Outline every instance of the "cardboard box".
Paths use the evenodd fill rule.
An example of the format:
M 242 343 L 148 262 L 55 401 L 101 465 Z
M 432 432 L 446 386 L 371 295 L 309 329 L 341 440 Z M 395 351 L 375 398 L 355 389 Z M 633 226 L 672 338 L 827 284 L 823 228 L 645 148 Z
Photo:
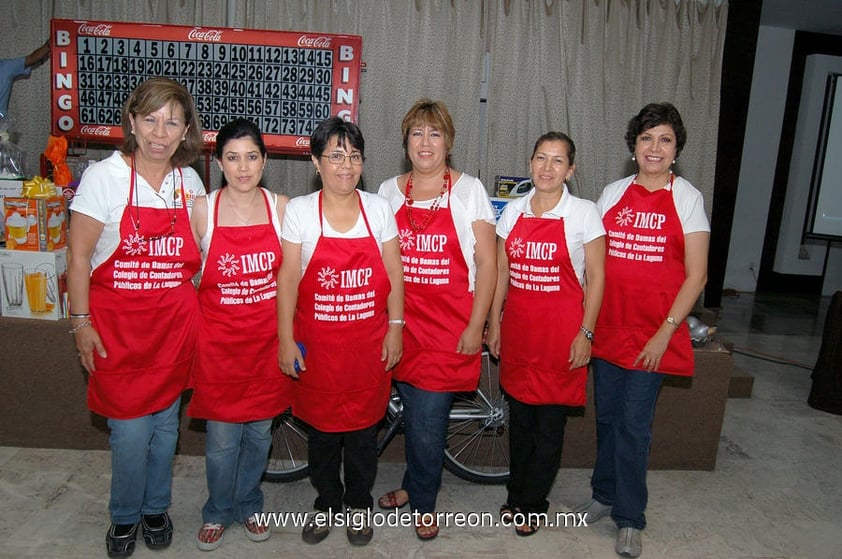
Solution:
M 0 242 L 5 241 L 5 212 L 2 210 L 5 197 L 20 197 L 22 190 L 22 186 L 23 180 L 13 179 L 0 179 Z
M 6 197 L 3 202 L 5 219 L 6 248 L 12 250 L 37 251 L 50 251 L 66 247 L 67 241 L 67 203 L 63 195 L 47 198 Z
M 59 320 L 66 317 L 66 303 L 67 248 L 49 252 L 40 252 L 0 249 L 0 314 L 5 317 L 12 317 L 49 320 Z
M 529 177 L 498 175 L 495 178 L 495 197 L 504 198 L 510 196 L 511 191 L 519 184 L 530 179 Z

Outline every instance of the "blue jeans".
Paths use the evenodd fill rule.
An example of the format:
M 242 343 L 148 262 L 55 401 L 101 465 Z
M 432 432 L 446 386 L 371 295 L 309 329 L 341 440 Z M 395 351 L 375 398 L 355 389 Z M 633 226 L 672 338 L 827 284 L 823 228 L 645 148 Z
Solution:
M 612 505 L 612 517 L 619 528 L 630 527 L 642 529 L 647 525 L 644 513 L 648 499 L 646 480 L 655 406 L 664 375 L 640 370 L 627 370 L 600 359 L 593 359 L 594 392 L 597 428 L 597 457 L 591 480 L 593 498 L 604 504 Z
M 452 392 L 435 392 L 424 390 L 399 381 L 396 385 L 403 403 L 405 430 L 405 449 L 407 468 L 403 477 L 402 486 L 409 495 L 411 508 L 422 513 L 434 512 L 441 482 L 449 414 L 454 396 Z
M 213 522 L 228 526 L 234 521 L 243 522 L 255 513 L 263 511 L 264 497 L 260 485 L 262 475 L 266 467 L 271 440 L 271 431 L 272 419 L 243 423 L 230 423 L 208 420 L 206 442 L 206 474 L 209 496 L 202 510 L 203 522 Z
M 171 503 L 173 461 L 178 437 L 180 397 L 168 408 L 152 414 L 129 420 L 107 419 L 111 434 L 109 439 L 112 455 L 112 476 L 109 508 L 112 524 L 133 524 L 139 522 L 142 515 L 160 514 L 166 512 Z

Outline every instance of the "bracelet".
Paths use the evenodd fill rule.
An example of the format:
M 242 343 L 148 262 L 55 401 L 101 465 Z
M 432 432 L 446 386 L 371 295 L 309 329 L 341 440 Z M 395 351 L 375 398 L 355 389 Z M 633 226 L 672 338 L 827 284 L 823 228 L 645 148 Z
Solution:
M 70 334 L 74 334 L 74 335 L 84 328 L 90 327 L 92 326 L 92 322 L 90 320 L 86 320 L 81 323 L 75 326 L 68 331 Z
M 580 326 L 579 330 L 583 333 L 588 341 L 593 342 L 594 336 L 594 332 L 588 329 L 584 326 Z
M 88 313 L 79 313 L 81 314 L 70 313 L 70 315 L 69 315 L 71 319 L 76 318 L 89 318 L 92 316 Z
M 676 328 L 677 330 L 680 326 L 680 323 L 673 317 L 672 316 L 668 316 L 665 321 L 670 324 Z
M 406 324 L 405 320 L 401 319 L 390 319 L 389 321 L 388 319 L 388 324 L 393 325 L 399 325 L 403 327 Z

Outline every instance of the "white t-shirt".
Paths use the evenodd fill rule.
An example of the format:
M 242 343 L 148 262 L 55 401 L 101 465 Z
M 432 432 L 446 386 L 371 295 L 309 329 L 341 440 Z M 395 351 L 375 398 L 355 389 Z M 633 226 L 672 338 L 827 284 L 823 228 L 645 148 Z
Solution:
M 673 190 L 673 198 L 678 216 L 685 235 L 696 232 L 710 232 L 710 226 L 704 208 L 703 195 L 688 180 L 676 175 L 671 188 L 669 184 L 664 188 Z M 616 205 L 633 182 L 637 175 L 632 175 L 609 184 L 605 188 L 596 203 L 600 215 L 604 216 L 606 212 Z
M 451 186 L 451 194 L 443 196 L 439 207 L 450 207 L 460 248 L 468 268 L 468 276 L 469 290 L 474 291 L 476 276 L 476 263 L 474 257 L 474 248 L 476 241 L 472 226 L 475 221 L 483 221 L 495 225 L 495 213 L 485 188 L 480 180 L 463 172 L 458 180 Z M 381 183 L 377 193 L 388 200 L 393 212 L 396 213 L 405 202 L 405 196 L 400 190 L 397 183 L 397 177 L 393 177 Z M 416 201 L 413 206 L 423 209 L 430 209 L 435 199 L 424 201 Z
M 349 231 L 342 233 L 335 231 L 326 220 L 322 220 L 319 214 L 319 191 L 291 199 L 285 209 L 282 230 L 282 240 L 301 245 L 301 270 L 303 274 L 312 256 L 316 245 L 322 232 L 326 237 L 341 238 L 361 238 L 370 236 L 361 212 L 356 223 Z M 397 237 L 398 233 L 395 219 L 386 200 L 372 193 L 357 190 L 373 237 L 381 251 L 383 243 Z
M 585 261 L 584 245 L 600 237 L 606 235 L 601 218 L 593 202 L 571 195 L 565 184 L 562 195 L 557 205 L 539 217 L 543 219 L 563 219 L 566 240 L 566 244 L 573 268 L 579 281 L 580 285 L 584 285 Z M 506 240 L 518 219 L 522 214 L 525 218 L 538 218 L 532 212 L 530 202 L 536 192 L 533 188 L 526 196 L 515 199 L 506 205 L 497 223 L 496 230 L 499 237 Z
M 119 151 L 115 151 L 111 156 L 86 168 L 71 204 L 71 210 L 88 216 L 104 224 L 104 228 L 92 255 L 92 268 L 95 268 L 107 260 L 118 246 L 120 239 L 119 231 L 121 218 L 128 203 L 131 175 L 131 169 L 122 158 Z M 163 209 L 183 206 L 180 193 L 182 180 L 189 214 L 192 209 L 193 200 L 197 197 L 205 195 L 204 184 L 196 171 L 190 167 L 181 167 L 166 176 L 159 192 L 155 191 L 142 176 L 137 175 L 136 186 L 137 201 L 130 201 L 134 205 Z

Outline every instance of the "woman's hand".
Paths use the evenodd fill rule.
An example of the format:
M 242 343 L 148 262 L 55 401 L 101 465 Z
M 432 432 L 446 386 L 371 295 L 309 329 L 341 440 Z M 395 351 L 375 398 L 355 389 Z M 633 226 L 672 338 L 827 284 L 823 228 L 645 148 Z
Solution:
M 490 354 L 499 360 L 499 355 L 501 343 L 500 326 L 500 321 L 489 321 L 487 334 L 486 335 L 486 345 Z
M 385 370 L 389 371 L 399 362 L 402 356 L 402 325 L 398 324 L 390 324 L 382 346 L 381 361 L 386 362 Z
M 580 331 L 575 337 L 570 347 L 570 355 L 568 361 L 571 370 L 585 366 L 590 362 L 592 342 L 588 340 L 584 333 Z
M 661 360 L 667 348 L 671 336 L 674 332 L 674 327 L 666 322 L 666 329 L 663 325 L 648 341 L 634 362 L 632 366 L 637 367 L 639 363 L 643 369 L 651 372 L 659 370 Z
M 299 371 L 306 371 L 306 364 L 302 353 L 299 347 L 293 340 L 279 342 L 279 350 L 278 361 L 280 369 L 284 374 L 298 380 L 299 375 L 295 364 L 297 360 Z
M 102 358 L 107 358 L 106 350 L 96 329 L 92 325 L 80 329 L 75 334 L 76 345 L 81 363 L 88 373 L 91 374 L 95 373 L 94 350 Z
M 462 333 L 457 343 L 456 352 L 461 354 L 472 355 L 480 352 L 482 348 L 482 337 L 484 326 L 485 325 L 475 326 L 469 323 L 468 325 Z

